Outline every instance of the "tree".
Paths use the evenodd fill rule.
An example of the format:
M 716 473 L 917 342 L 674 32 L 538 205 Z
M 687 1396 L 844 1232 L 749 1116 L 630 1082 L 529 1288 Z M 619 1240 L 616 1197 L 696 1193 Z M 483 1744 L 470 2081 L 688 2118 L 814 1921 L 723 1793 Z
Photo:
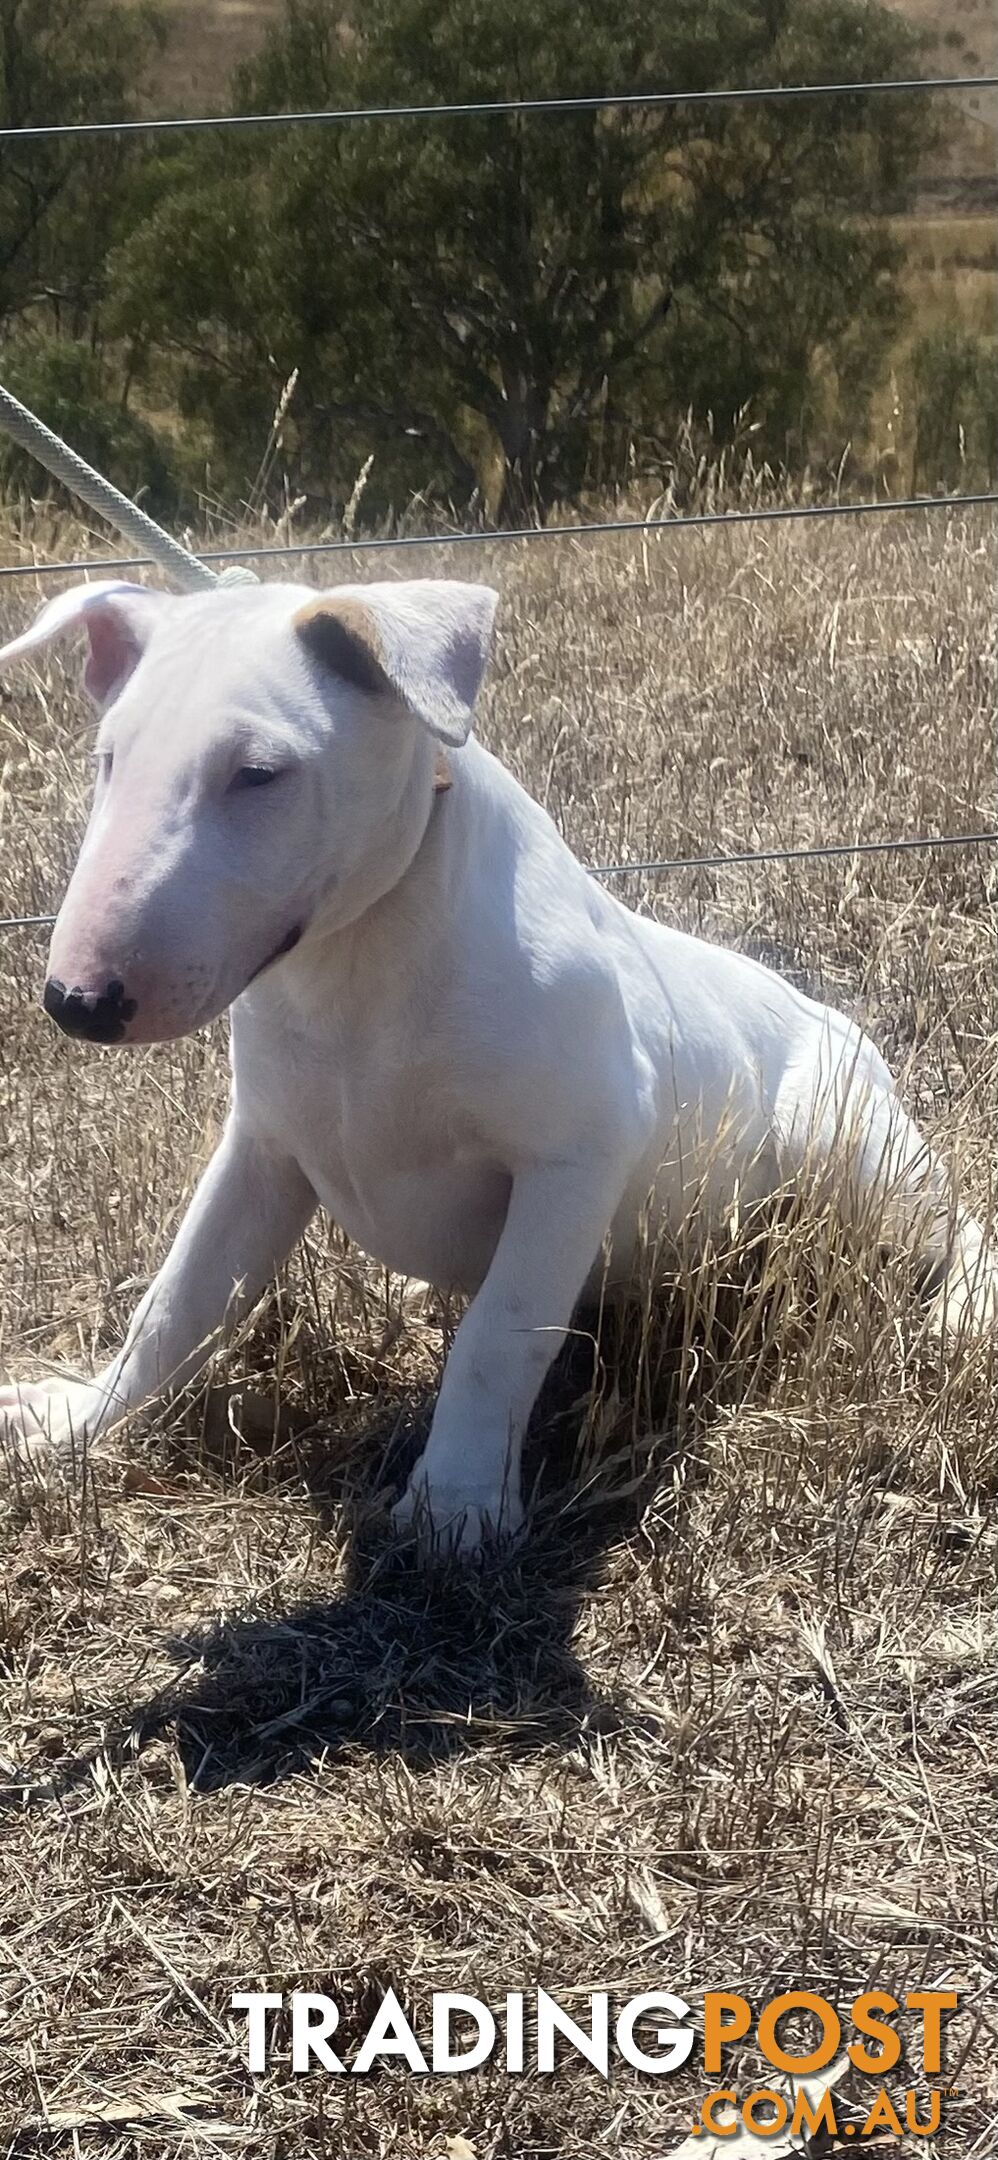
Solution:
M 127 152 L 117 137 L 91 140 L 0 142 L 0 322 L 8 331 L 13 323 L 45 314 L 48 329 L 78 337 L 89 324 L 109 246 L 120 235 Z M 147 8 L 124 9 L 89 0 L 83 36 L 79 0 L 0 0 L 0 128 L 7 130 L 129 116 L 136 111 L 143 73 L 157 36 L 155 19 Z
M 347 489 L 361 461 L 374 451 L 383 505 L 415 489 L 463 500 L 488 484 L 500 519 L 517 519 L 625 473 L 636 438 L 651 453 L 689 407 L 711 412 L 721 437 L 748 403 L 767 452 L 794 462 L 813 452 L 838 407 L 862 407 L 898 319 L 897 249 L 876 209 L 903 203 L 924 142 L 927 101 L 851 94 L 828 99 L 287 129 L 195 144 L 160 165 L 155 201 L 118 256 L 119 326 L 144 352 L 170 352 L 183 411 L 207 423 L 233 468 L 258 455 L 284 382 L 299 371 L 287 445 L 293 480 L 319 504 Z M 345 28 L 341 0 L 287 0 L 286 17 L 237 86 L 242 109 L 414 103 L 887 76 L 912 72 L 919 40 L 892 11 L 864 0 L 583 0 L 366 0 Z
M 104 362 L 101 320 L 109 255 L 129 224 L 129 151 L 118 138 L 0 140 L 0 314 L 4 381 L 57 426 L 65 426 L 84 453 L 108 458 L 125 485 L 140 485 L 163 473 L 151 433 L 121 412 L 121 384 L 117 353 Z M 0 129 L 17 129 L 106 118 L 126 118 L 138 110 L 145 68 L 158 42 L 157 18 L 145 7 L 121 9 L 102 0 L 88 0 L 82 36 L 80 0 L 0 0 Z M 24 477 L 37 486 L 40 469 L 22 453 L 0 442 L 0 471 L 8 482 Z

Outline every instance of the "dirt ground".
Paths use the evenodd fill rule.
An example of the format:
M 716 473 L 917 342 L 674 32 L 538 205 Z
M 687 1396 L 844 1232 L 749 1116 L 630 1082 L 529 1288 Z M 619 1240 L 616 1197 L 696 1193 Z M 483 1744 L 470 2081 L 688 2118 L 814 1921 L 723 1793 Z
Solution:
M 251 2076 L 231 1992 L 259 1986 L 334 1994 L 348 2051 L 390 1983 L 424 2032 L 433 1988 L 463 1989 L 498 2007 L 509 1990 L 545 1986 L 578 2018 L 591 1992 L 743 1990 L 754 2002 L 802 1985 L 846 2006 L 863 1987 L 957 1989 L 946 2045 L 943 2128 L 934 2139 L 880 2136 L 877 2160 L 993 2155 L 998 2021 L 995 1350 L 932 1350 L 911 1288 L 896 1271 L 869 1277 L 806 1230 L 787 1246 L 781 1328 L 752 1351 L 743 1286 L 719 1299 L 701 1276 L 695 1324 L 652 1310 L 638 1346 L 574 1347 L 537 1420 L 535 1536 L 517 1564 L 423 1574 L 390 1543 L 384 1516 L 425 1423 L 453 1315 L 318 1230 L 207 1395 L 115 1437 L 86 1468 L 39 1484 L 7 1471 L 0 1523 L 0 2128 L 7 2157 L 215 2151 L 233 2156 L 546 2160 L 557 2154 L 666 2160 L 688 2134 L 706 2085 L 698 2064 L 661 2080 L 619 2067 L 608 2086 L 566 2050 L 555 2075 L 419 2077 L 391 2065 L 358 2079 L 292 2074 L 283 2025 L 270 2071 Z M 995 531 L 984 515 L 937 515 L 464 552 L 459 574 L 491 576 L 503 590 L 499 640 L 480 725 L 591 863 L 995 827 Z M 85 1051 L 58 1038 L 37 1005 L 44 941 L 22 930 L 0 944 L 1 1369 L 30 1376 L 54 1358 L 85 1368 L 113 1342 L 169 1239 L 225 1102 L 225 1031 L 157 1051 Z M 755 953 L 862 1017 L 903 1077 L 904 1097 L 962 1165 L 966 1194 L 989 1217 L 995 1170 L 995 850 L 983 848 L 634 877 L 622 889 L 637 906 Z M 57 904 L 84 812 L 89 724 L 68 655 L 0 685 L 3 913 Z M 0 600 L 8 636 L 38 595 L 7 585 Z M 455 559 L 430 548 L 391 567 L 456 573 Z M 730 2066 L 743 2087 L 761 2080 L 749 2042 Z

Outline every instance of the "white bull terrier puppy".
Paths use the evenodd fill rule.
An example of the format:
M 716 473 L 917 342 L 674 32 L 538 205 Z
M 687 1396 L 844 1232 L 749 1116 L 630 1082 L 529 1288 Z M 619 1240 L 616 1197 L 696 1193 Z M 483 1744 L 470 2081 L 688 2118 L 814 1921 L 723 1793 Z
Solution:
M 101 1043 L 149 1043 L 185 1035 L 231 1007 L 232 1104 L 223 1136 L 161 1270 L 137 1309 L 122 1351 L 95 1381 L 66 1377 L 0 1390 L 8 1440 L 28 1450 L 96 1436 L 137 1406 L 191 1379 L 223 1327 L 258 1296 L 321 1204 L 358 1245 L 389 1267 L 471 1295 L 444 1373 L 429 1438 L 395 1518 L 473 1550 L 485 1534 L 521 1525 L 520 1446 L 540 1386 L 587 1287 L 627 1282 L 647 1228 L 677 1235 L 695 1208 L 706 1232 L 736 1191 L 743 1210 L 844 1158 L 838 1186 L 846 1212 L 879 1197 L 893 1237 L 933 1268 L 947 1319 L 979 1329 L 994 1319 L 996 1278 L 977 1224 L 955 1205 L 950 1181 L 902 1109 L 878 1051 L 852 1024 L 751 960 L 637 917 L 588 876 L 543 810 L 468 733 L 488 651 L 496 596 L 484 587 L 430 580 L 314 590 L 274 584 L 173 598 L 120 582 L 77 587 L 53 601 L 0 656 L 7 662 L 82 624 L 90 639 L 85 684 L 101 711 L 93 813 L 53 935 L 44 1007 L 67 1033 Z M 447 792 L 435 780 L 441 742 L 453 753 Z

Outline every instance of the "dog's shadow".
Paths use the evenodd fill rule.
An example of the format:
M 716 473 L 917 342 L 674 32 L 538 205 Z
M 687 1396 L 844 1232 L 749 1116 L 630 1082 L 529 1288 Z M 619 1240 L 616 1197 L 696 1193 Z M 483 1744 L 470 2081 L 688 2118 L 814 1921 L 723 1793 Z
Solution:
M 174 1645 L 180 1669 L 169 1717 L 189 1783 L 196 1792 L 272 1781 L 319 1766 L 345 1750 L 400 1756 L 417 1771 L 475 1746 L 500 1743 L 508 1754 L 547 1748 L 588 1750 L 597 1739 L 647 1721 L 616 1696 L 604 1696 L 592 1684 L 573 1646 L 580 1606 L 604 1575 L 609 1550 L 632 1531 L 651 1495 L 669 1493 L 668 1509 L 676 1514 L 699 1475 L 695 1446 L 678 1438 L 671 1362 L 637 1372 L 632 1350 L 611 1318 L 596 1333 L 587 1321 L 574 1332 L 551 1373 L 535 1413 L 525 1460 L 525 1485 L 533 1494 L 530 1532 L 517 1552 L 464 1564 L 445 1558 L 428 1566 L 384 1528 L 373 1523 L 364 1494 L 348 1539 L 343 1590 L 331 1600 L 303 1602 L 273 1618 L 226 1619 Z M 382 1499 L 400 1488 L 425 1436 L 432 1402 L 411 1404 L 404 1433 L 393 1438 L 378 1472 Z M 607 1475 L 591 1430 L 594 1399 L 605 1405 L 616 1405 L 617 1453 Z M 320 1454 L 310 1481 L 319 1518 L 331 1512 L 333 1472 Z M 641 1397 L 641 1454 L 618 1443 L 636 1393 Z
M 346 1750 L 401 1756 L 411 1768 L 420 1770 L 499 1735 L 510 1752 L 530 1751 L 551 1743 L 569 1744 L 620 1723 L 620 1712 L 595 1700 L 571 1644 L 579 1586 L 563 1583 L 556 1589 L 533 1553 L 515 1568 L 421 1568 L 405 1553 L 353 1560 L 353 1580 L 335 1601 L 298 1604 L 275 1621 L 241 1620 L 223 1624 L 182 1645 L 198 1662 L 198 1677 L 177 1705 L 173 1728 L 190 1787 L 203 1793 L 233 1784 L 268 1783 L 319 1765 Z
M 547 1749 L 587 1752 L 624 1730 L 649 1737 L 648 1714 L 593 1684 L 575 1647 L 581 1607 L 606 1576 L 614 1549 L 627 1545 L 652 1508 L 661 1547 L 687 1550 L 684 1519 L 707 1474 L 708 1433 L 715 1408 L 739 1389 L 737 1367 L 721 1382 L 742 1296 L 731 1284 L 727 1322 L 714 1301 L 709 1342 L 690 1332 L 682 1298 L 649 1322 L 639 1311 L 579 1316 L 541 1392 L 524 1457 L 524 1485 L 530 1501 L 528 1534 L 515 1552 L 428 1565 L 388 1530 L 388 1510 L 426 1440 L 433 1397 L 410 1398 L 382 1434 L 368 1429 L 352 1461 L 367 1465 L 359 1481 L 325 1439 L 296 1461 L 295 1488 L 304 1474 L 321 1532 L 346 1526 L 341 1588 L 276 1612 L 191 1627 L 165 1645 L 174 1675 L 104 1734 L 104 1749 L 122 1762 L 159 1736 L 173 1739 L 191 1790 L 204 1793 L 314 1772 L 345 1752 L 398 1757 L 417 1772 L 477 1746 L 499 1746 L 508 1755 Z M 91 1775 L 92 1750 L 35 1779 L 28 1771 L 0 1791 L 0 1811 L 63 1797 Z M 680 1566 L 662 1620 L 678 1637 L 700 1623 L 694 1580 Z M 690 1371 L 715 1375 L 691 1396 Z
M 163 1685 L 102 1726 L 101 1752 L 120 1765 L 160 1738 L 176 1745 L 191 1791 L 206 1793 L 315 1772 L 346 1752 L 399 1757 L 417 1773 L 471 1748 L 498 1744 L 508 1755 L 546 1749 L 587 1751 L 626 1727 L 648 1734 L 648 1717 L 593 1686 L 573 1645 L 580 1606 L 604 1575 L 610 1548 L 628 1537 L 657 1488 L 668 1492 L 667 1513 L 677 1515 L 697 1474 L 696 1447 L 680 1437 L 668 1360 L 652 1374 L 620 1339 L 615 1322 L 580 1315 L 541 1393 L 525 1455 L 524 1484 L 531 1501 L 528 1533 L 514 1553 L 495 1551 L 467 1564 L 445 1556 L 430 1565 L 389 1531 L 388 1511 L 426 1440 L 434 1397 L 410 1395 L 381 1432 L 374 1414 L 345 1476 L 341 1453 L 317 1436 L 312 1457 L 296 1454 L 295 1487 L 305 1478 L 321 1534 L 346 1529 L 338 1591 L 271 1612 L 190 1627 L 162 1645 L 174 1669 Z M 94 1750 L 89 1746 L 58 1763 L 24 1763 L 0 1788 L 0 1816 L 63 1800 L 92 1778 Z M 628 1427 L 642 1442 L 621 1446 L 621 1432 Z
M 697 1296 L 682 1275 L 641 1302 L 577 1316 L 534 1410 L 524 1464 L 524 1489 L 530 1500 L 527 1537 L 515 1554 L 428 1567 L 389 1534 L 386 1513 L 426 1440 L 433 1399 L 410 1400 L 379 1461 L 376 1434 L 365 1434 L 362 1486 L 346 1490 L 335 1453 L 320 1445 L 307 1478 L 320 1524 L 347 1520 L 344 1586 L 332 1600 L 303 1603 L 275 1618 L 228 1620 L 185 1639 L 171 1719 L 187 1777 L 196 1791 L 278 1779 L 348 1750 L 399 1756 L 417 1771 L 475 1746 L 500 1744 L 507 1754 L 548 1748 L 588 1750 L 612 1732 L 648 1735 L 648 1718 L 615 1689 L 601 1694 L 578 1654 L 580 1610 L 610 1570 L 613 1553 L 651 1525 L 662 1554 L 663 1648 L 705 1624 L 688 1518 L 708 1474 L 712 1423 L 735 1402 L 766 1400 L 783 1363 L 812 1342 L 823 1266 L 820 1254 L 800 1254 L 790 1271 L 776 1263 L 788 1225 L 777 1216 L 703 1272 Z

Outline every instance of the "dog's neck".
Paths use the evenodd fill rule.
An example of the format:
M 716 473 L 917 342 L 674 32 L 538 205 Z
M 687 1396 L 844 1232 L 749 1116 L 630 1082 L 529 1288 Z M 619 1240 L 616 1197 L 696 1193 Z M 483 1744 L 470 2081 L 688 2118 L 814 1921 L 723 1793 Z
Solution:
M 409 896 L 429 842 L 441 818 L 449 815 L 454 775 L 434 746 L 427 745 L 429 753 L 414 757 L 394 811 L 386 821 L 377 847 L 343 887 L 335 883 L 320 900 L 298 945 L 260 980 L 259 993 L 287 998 L 294 1006 L 312 1006 L 318 995 L 324 1002 L 330 995 L 330 976 L 355 972 L 365 950 L 391 929 L 387 918 L 400 905 L 409 911 Z M 256 985 L 249 994 L 256 1000 L 258 993 Z

